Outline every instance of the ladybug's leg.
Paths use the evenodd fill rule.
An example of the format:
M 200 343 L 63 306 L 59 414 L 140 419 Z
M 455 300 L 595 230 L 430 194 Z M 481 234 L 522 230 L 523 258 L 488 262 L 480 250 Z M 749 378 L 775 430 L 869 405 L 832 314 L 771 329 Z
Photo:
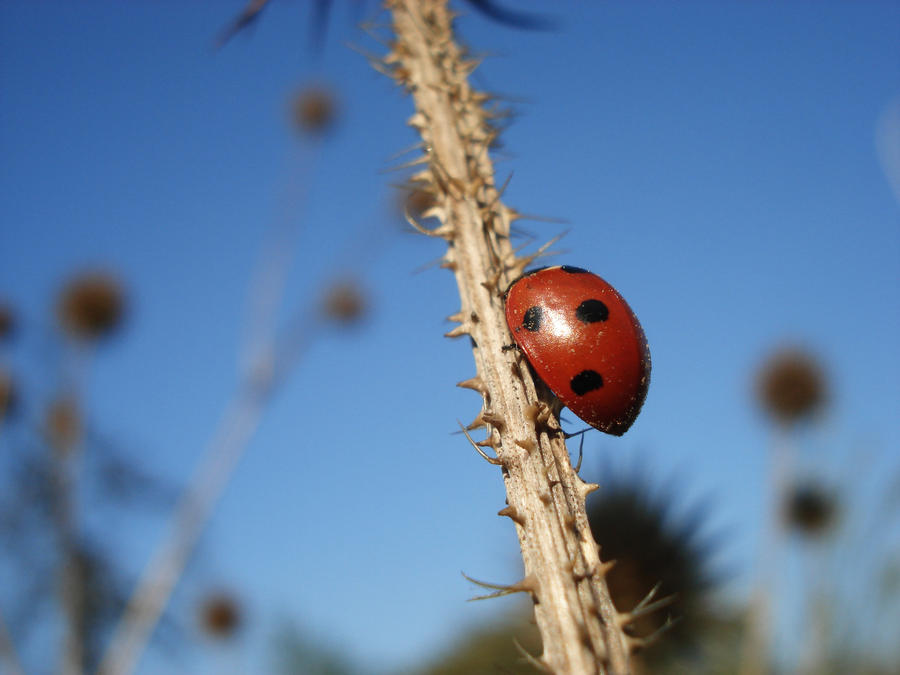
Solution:
M 568 433 L 564 432 L 564 438 L 567 439 L 577 436 L 581 437 L 579 445 L 579 456 L 578 461 L 574 469 L 576 475 L 580 470 L 583 458 L 583 450 L 584 434 L 592 429 L 591 426 L 580 431 L 572 433 Z
M 512 344 L 503 345 L 500 349 L 504 352 L 510 351 L 518 349 L 518 345 L 515 343 L 510 343 Z
M 574 468 L 574 473 L 578 474 L 580 470 L 583 458 L 583 448 L 584 436 L 582 433 L 579 445 L 579 456 L 577 464 Z

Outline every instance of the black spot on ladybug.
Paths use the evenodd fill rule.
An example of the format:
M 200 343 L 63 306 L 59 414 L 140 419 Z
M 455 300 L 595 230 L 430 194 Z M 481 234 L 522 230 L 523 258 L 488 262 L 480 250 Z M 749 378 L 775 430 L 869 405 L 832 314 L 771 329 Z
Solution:
M 608 308 L 602 301 L 595 299 L 590 299 L 582 302 L 576 309 L 576 318 L 585 323 L 589 323 L 606 321 L 609 316 L 609 312 Z
M 599 389 L 603 386 L 603 380 L 601 375 L 595 371 L 591 370 L 584 370 L 572 378 L 570 382 L 570 386 L 573 392 L 578 396 L 582 396 L 594 390 Z
M 527 330 L 531 332 L 535 332 L 539 330 L 541 326 L 543 316 L 543 312 L 541 306 L 532 306 L 527 309 L 524 315 L 522 326 Z
M 563 265 L 559 268 L 564 272 L 572 274 L 584 274 L 589 272 L 584 269 L 578 267 Z

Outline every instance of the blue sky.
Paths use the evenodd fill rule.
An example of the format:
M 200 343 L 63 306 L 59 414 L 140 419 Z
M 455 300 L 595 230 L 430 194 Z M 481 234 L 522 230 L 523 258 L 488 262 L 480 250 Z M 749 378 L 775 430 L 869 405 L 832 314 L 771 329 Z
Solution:
M 412 104 L 346 43 L 380 54 L 381 46 L 356 28 L 355 20 L 377 15 L 374 3 L 358 15 L 342 4 L 335 8 L 321 54 L 309 51 L 307 3 L 274 1 L 255 27 L 217 53 L 211 43 L 242 2 L 5 2 L 0 7 L 0 291 L 23 315 L 19 341 L 4 357 L 19 369 L 34 368 L 26 343 L 51 328 L 50 309 L 60 282 L 78 269 L 99 265 L 121 272 L 131 297 L 128 329 L 96 356 L 86 384 L 91 423 L 163 475 L 188 480 L 237 380 L 250 286 L 266 234 L 290 221 L 301 224 L 295 264 L 288 277 L 284 316 L 314 301 L 324 282 L 350 271 L 366 285 L 373 311 L 363 327 L 315 341 L 270 406 L 213 520 L 190 587 L 179 589 L 182 604 L 208 584 L 235 587 L 249 608 L 251 623 L 230 665 L 251 669 L 261 661 L 277 618 L 289 615 L 376 668 L 409 664 L 447 643 L 460 628 L 507 610 L 508 603 L 464 603 L 475 592 L 458 572 L 496 581 L 514 580 L 519 565 L 511 523 L 494 516 L 504 499 L 501 477 L 451 431 L 478 412 L 478 397 L 453 385 L 475 373 L 468 345 L 441 337 L 459 303 L 450 273 L 415 270 L 441 254 L 440 243 L 400 233 L 390 185 L 404 180 L 391 157 L 416 141 L 406 123 Z M 728 532 L 720 551 L 738 596 L 748 587 L 758 538 L 770 434 L 751 397 L 752 372 L 770 350 L 787 341 L 808 345 L 826 364 L 834 392 L 829 417 L 801 443 L 803 465 L 840 477 L 862 444 L 871 475 L 896 475 L 898 460 L 900 242 L 898 207 L 876 149 L 876 124 L 900 94 L 900 3 L 609 2 L 554 6 L 561 25 L 555 33 L 521 32 L 493 24 L 461 6 L 460 33 L 474 51 L 488 55 L 474 83 L 513 100 L 517 117 L 504 135 L 499 180 L 513 173 L 505 201 L 523 212 L 567 221 L 521 223 L 538 244 L 567 229 L 557 261 L 587 267 L 617 286 L 640 317 L 652 348 L 653 380 L 641 418 L 622 440 L 591 433 L 585 442 L 586 466 L 644 464 L 655 479 L 681 485 L 684 500 L 713 498 L 710 528 Z M 341 103 L 338 129 L 315 148 L 288 125 L 287 101 L 313 81 L 331 86 Z M 163 532 L 158 524 L 144 523 L 121 536 L 128 567 L 138 571 Z M 216 669 L 217 655 L 192 656 L 197 671 Z M 151 657 L 142 672 L 162 667 Z

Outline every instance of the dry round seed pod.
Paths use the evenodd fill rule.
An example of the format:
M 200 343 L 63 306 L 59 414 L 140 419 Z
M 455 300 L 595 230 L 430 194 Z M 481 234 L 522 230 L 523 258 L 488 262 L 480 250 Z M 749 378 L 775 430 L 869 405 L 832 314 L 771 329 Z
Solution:
M 210 636 L 220 639 L 231 639 L 241 627 L 242 619 L 242 610 L 238 601 L 228 593 L 222 592 L 216 592 L 208 596 L 202 601 L 199 612 L 199 621 L 201 629 Z
M 320 136 L 331 130 L 336 123 L 337 113 L 337 103 L 333 94 L 326 88 L 319 86 L 314 86 L 303 90 L 295 96 L 291 105 L 292 117 L 295 127 L 303 133 L 314 136 Z
M 796 423 L 813 416 L 824 408 L 828 395 L 826 378 L 823 370 L 817 361 L 807 352 L 799 348 L 791 347 L 777 352 L 766 361 L 760 370 L 757 382 L 757 396 L 763 408 L 776 422 L 788 425 Z
M 71 279 L 63 288 L 57 304 L 57 314 L 59 322 L 66 333 L 73 338 L 83 340 L 94 340 L 108 336 L 120 326 L 123 318 L 125 307 L 124 291 L 120 282 L 110 274 L 99 272 L 90 272 Z
M 817 537 L 826 534 L 836 522 L 839 506 L 835 495 L 824 487 L 812 482 L 801 482 L 792 486 L 785 497 L 782 515 L 788 527 L 801 534 L 812 537 Z
M 335 282 L 325 290 L 321 307 L 322 313 L 326 318 L 340 324 L 347 325 L 361 321 L 368 308 L 367 299 L 359 283 L 353 280 L 347 279 Z

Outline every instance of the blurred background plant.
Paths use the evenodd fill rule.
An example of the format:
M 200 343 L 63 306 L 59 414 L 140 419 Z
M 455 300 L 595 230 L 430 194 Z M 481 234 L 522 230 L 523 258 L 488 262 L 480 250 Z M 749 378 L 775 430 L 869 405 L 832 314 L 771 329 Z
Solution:
M 62 646 L 51 666 L 61 672 L 79 672 L 96 669 L 113 625 L 121 614 L 132 583 L 120 569 L 116 538 L 108 536 L 109 527 L 122 527 L 122 517 L 158 516 L 171 506 L 175 486 L 147 472 L 132 454 L 90 417 L 85 393 L 94 355 L 123 327 L 127 314 L 125 289 L 117 277 L 105 271 L 94 270 L 74 275 L 62 285 L 57 296 L 55 330 L 49 335 L 33 334 L 27 325 L 19 328 L 17 339 L 41 347 L 42 362 L 31 369 L 33 377 L 44 371 L 48 377 L 25 380 L 17 417 L 3 420 L 7 451 L 2 456 L 0 519 L 3 570 L 20 583 L 4 585 L 2 597 L 10 643 L 25 646 L 46 641 L 47 625 L 61 624 Z M 160 641 L 172 643 L 178 632 L 168 616 L 159 634 Z M 3 337 L 8 338 L 13 322 L 13 310 L 6 307 Z

